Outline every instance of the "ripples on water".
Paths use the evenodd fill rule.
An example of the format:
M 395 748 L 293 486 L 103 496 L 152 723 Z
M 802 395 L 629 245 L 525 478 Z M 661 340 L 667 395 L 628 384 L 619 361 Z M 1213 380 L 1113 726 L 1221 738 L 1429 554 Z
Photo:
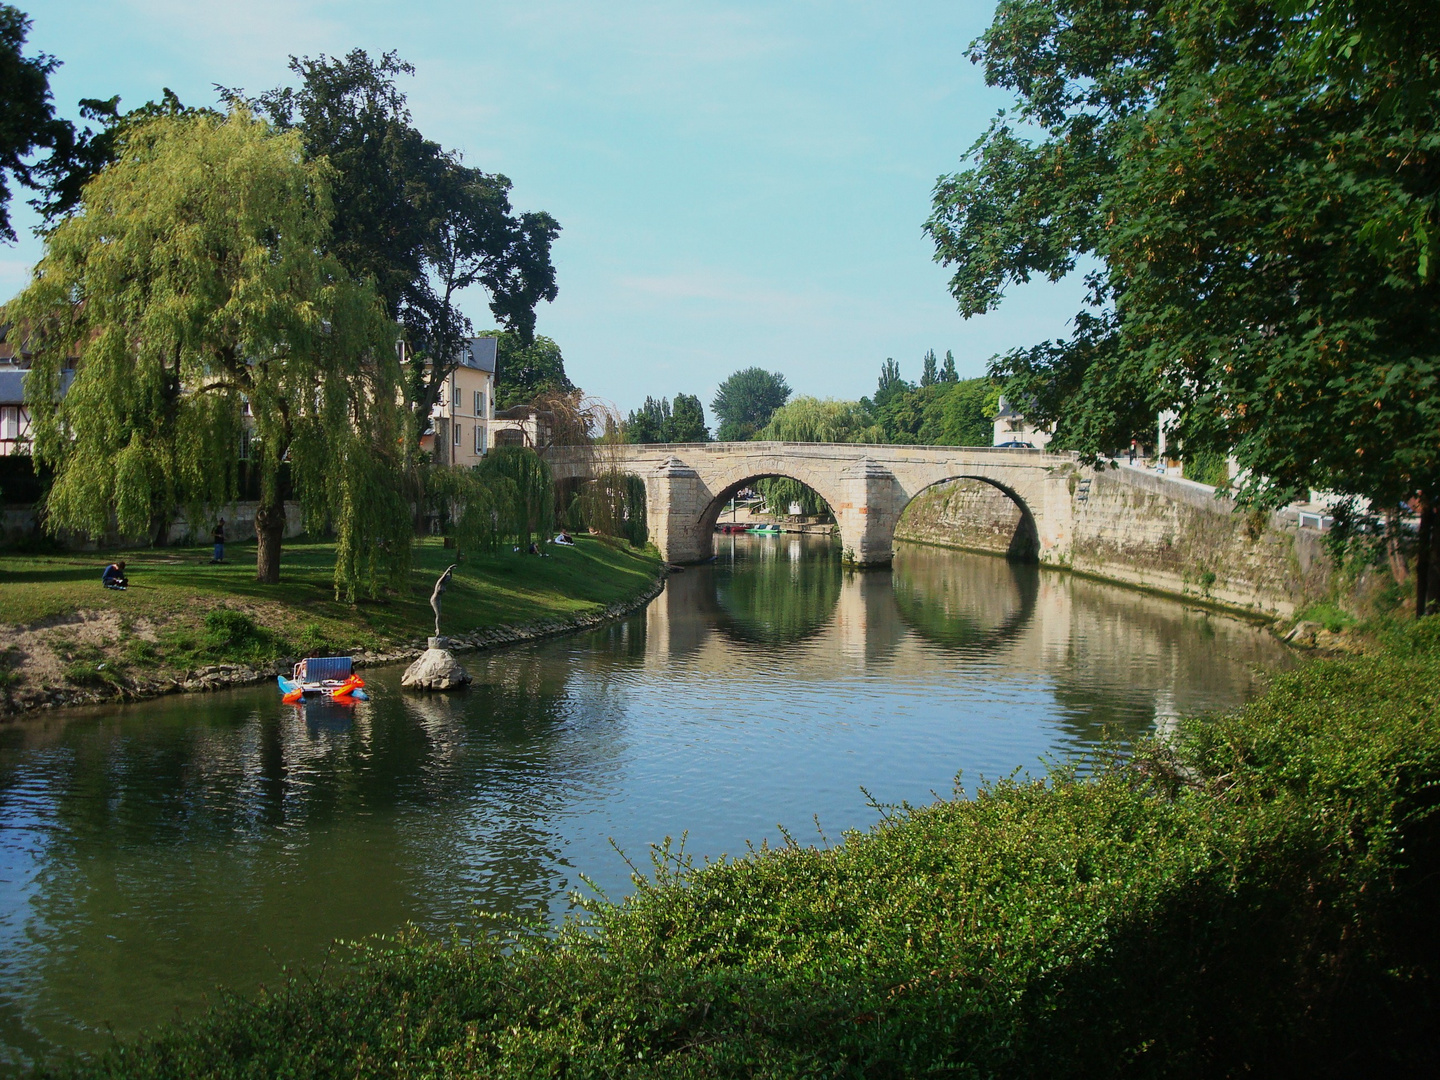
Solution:
M 1183 716 L 1234 705 L 1256 692 L 1258 671 L 1286 663 L 1282 648 L 1253 626 L 1142 594 L 992 558 L 904 546 L 891 573 L 843 573 L 833 547 L 797 538 L 721 538 L 718 564 L 677 575 L 645 613 L 582 636 L 463 658 L 477 681 L 465 695 L 423 697 L 400 692 L 399 669 L 369 673 L 375 700 L 354 710 L 288 708 L 270 686 L 36 719 L 0 729 L 0 1067 L 14 1068 L 48 1050 L 104 1046 L 107 1024 L 124 1033 L 195 1008 L 218 983 L 245 991 L 277 977 L 280 964 L 317 964 L 330 940 L 392 931 L 408 921 L 442 930 L 476 909 L 559 917 L 582 871 L 616 899 L 628 889 L 628 869 L 609 841 L 643 865 L 650 844 L 688 831 L 688 851 L 710 857 L 778 836 L 777 823 L 818 841 L 813 817 L 830 840 L 876 820 L 861 787 L 883 802 L 927 802 L 963 769 L 966 785 L 1090 748 L 1108 731 L 1129 739 Z

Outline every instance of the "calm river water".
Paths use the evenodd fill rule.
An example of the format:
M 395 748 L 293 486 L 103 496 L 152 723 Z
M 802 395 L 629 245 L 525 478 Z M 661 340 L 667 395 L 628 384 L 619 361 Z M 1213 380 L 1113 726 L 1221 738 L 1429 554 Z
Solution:
M 330 941 L 392 931 L 408 921 L 441 931 L 481 910 L 561 917 L 583 872 L 616 899 L 627 891 L 629 871 L 612 842 L 642 866 L 652 843 L 688 832 L 687 849 L 700 857 L 739 852 L 786 827 L 801 840 L 870 826 L 877 818 L 861 787 L 885 804 L 949 794 L 958 772 L 967 786 L 1087 749 L 1107 730 L 1132 738 L 1185 715 L 1231 706 L 1256 693 L 1261 672 L 1288 663 L 1282 646 L 1246 623 L 1122 589 L 987 557 L 902 545 L 892 572 L 845 573 L 830 545 L 787 538 L 720 538 L 717 564 L 676 575 L 646 612 L 585 635 L 462 658 L 476 680 L 464 695 L 425 698 L 399 690 L 400 669 L 367 672 L 374 700 L 352 711 L 284 707 L 273 686 L 43 717 L 0 728 L 0 1072 L 63 1048 L 87 1049 L 177 1014 L 192 1015 L 218 984 L 244 991 L 276 978 L 281 965 L 316 965 Z

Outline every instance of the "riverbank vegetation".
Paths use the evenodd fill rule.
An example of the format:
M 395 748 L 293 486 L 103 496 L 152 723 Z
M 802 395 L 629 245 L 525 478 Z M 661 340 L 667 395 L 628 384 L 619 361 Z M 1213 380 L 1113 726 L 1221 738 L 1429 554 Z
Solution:
M 1234 457 L 1236 498 L 1261 509 L 1307 499 L 1313 489 L 1349 497 L 1370 519 L 1365 528 L 1398 533 L 1415 564 L 1416 615 L 1440 601 L 1440 545 L 1435 545 L 1440 488 L 1440 325 L 1435 316 L 1440 267 L 1440 176 L 1435 167 L 1440 121 L 1440 7 L 1427 0 L 1377 4 L 1338 0 L 1241 3 L 1225 0 L 1116 4 L 1106 0 L 1005 0 L 970 52 L 989 84 L 1013 94 L 1013 103 L 969 150 L 961 170 L 937 182 L 928 230 L 962 316 L 975 316 L 995 307 L 1013 285 L 1085 272 L 1086 300 L 1067 338 L 1012 351 L 991 365 L 1031 420 L 1054 424 L 1054 446 L 1100 459 L 1153 434 L 1158 416 L 1188 457 Z
M 0 657 L 0 702 L 53 688 L 88 687 L 127 693 L 138 680 L 159 681 L 205 664 L 270 665 L 280 658 L 327 652 L 384 652 L 409 646 L 434 631 L 428 599 L 436 577 L 457 557 L 439 538 L 417 542 L 406 578 L 383 602 L 348 604 L 335 599 L 332 580 L 336 542 L 302 538 L 288 543 L 284 576 L 274 585 L 255 581 L 252 544 L 226 546 L 231 562 L 209 565 L 210 548 L 142 548 L 104 553 L 0 554 L 0 588 L 5 598 L 4 655 Z M 656 553 L 581 535 L 573 547 L 546 544 L 544 558 L 508 550 L 466 550 L 444 599 L 444 630 L 457 633 L 501 625 L 530 624 L 584 614 L 643 594 L 661 570 Z M 131 588 L 122 592 L 102 588 L 98 577 L 101 566 L 113 558 L 125 560 Z
M 985 784 L 970 797 L 886 810 L 882 824 L 835 847 L 789 845 L 697 869 L 674 847 L 657 853 L 655 871 L 624 904 L 589 903 L 589 926 L 571 925 L 557 935 L 487 926 L 445 941 L 411 933 L 358 946 L 353 970 L 338 978 L 297 977 L 251 1000 L 226 1000 L 200 1021 L 170 1027 L 61 1074 L 91 1077 L 407 1075 L 720 1077 L 850 1075 L 1160 1076 L 1421 1074 L 1440 1064 L 1435 1028 L 1440 810 L 1440 619 L 1392 631 L 1370 656 L 1309 664 L 1277 679 L 1261 700 L 1217 721 L 1184 723 L 1173 738 L 1081 771 L 1059 768 L 1042 782 L 1014 778 Z

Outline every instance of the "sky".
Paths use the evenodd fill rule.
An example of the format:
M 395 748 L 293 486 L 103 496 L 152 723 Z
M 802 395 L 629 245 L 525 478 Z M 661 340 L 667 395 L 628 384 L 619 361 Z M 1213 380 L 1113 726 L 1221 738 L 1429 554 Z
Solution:
M 1083 295 L 1077 279 L 1013 288 L 998 310 L 967 321 L 960 317 L 923 228 L 936 178 L 952 170 L 1010 96 L 987 86 L 964 52 L 989 22 L 994 4 L 985 0 L 939 2 L 554 0 L 433 2 L 289 0 L 17 0 L 33 21 L 29 46 L 63 62 L 51 81 L 58 111 L 75 119 L 77 99 L 121 94 L 123 108 L 138 106 L 170 86 L 186 104 L 216 104 L 215 84 L 256 92 L 292 81 L 289 56 L 395 51 L 417 71 L 401 81 L 418 128 L 477 167 L 509 176 L 516 210 L 547 210 L 564 229 L 553 248 L 560 295 L 538 310 L 538 331 L 560 343 L 573 382 L 626 412 L 650 397 L 699 394 L 709 413 L 716 386 L 732 371 L 754 365 L 783 373 L 796 393 L 853 399 L 874 391 L 882 361 L 894 356 L 907 379 L 918 380 L 924 350 L 953 351 L 961 377 L 983 374 L 988 357 L 1063 334 Z M 0 249 L 0 297 L 19 291 L 42 251 L 23 194 L 12 202 L 20 242 Z M 478 330 L 494 325 L 483 292 L 464 299 Z

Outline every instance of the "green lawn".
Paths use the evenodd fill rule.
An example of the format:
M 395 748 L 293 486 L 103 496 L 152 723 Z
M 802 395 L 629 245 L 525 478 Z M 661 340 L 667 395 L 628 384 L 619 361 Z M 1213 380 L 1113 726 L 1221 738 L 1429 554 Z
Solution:
M 406 588 L 382 601 L 349 605 L 335 600 L 333 587 L 334 543 L 326 541 L 291 540 L 284 546 L 280 584 L 266 586 L 255 581 L 254 543 L 227 544 L 228 563 L 209 565 L 210 548 L 129 549 L 99 553 L 29 554 L 0 552 L 0 625 L 31 627 L 63 622 L 78 612 L 96 613 L 120 628 L 116 649 L 93 639 L 77 652 L 62 625 L 57 656 L 61 662 L 117 661 L 133 666 L 183 666 L 197 661 L 262 660 L 320 649 L 378 649 L 411 642 L 434 631 L 429 599 L 433 583 L 456 554 L 435 539 L 417 542 Z M 641 593 L 659 570 L 658 555 L 579 536 L 573 549 L 546 544 L 547 558 L 524 555 L 468 556 L 458 566 L 444 601 L 444 631 L 459 634 L 494 625 L 526 623 L 588 612 Z M 131 584 L 128 592 L 105 590 L 99 580 L 103 566 L 123 558 Z M 223 607 L 245 617 L 215 615 Z

